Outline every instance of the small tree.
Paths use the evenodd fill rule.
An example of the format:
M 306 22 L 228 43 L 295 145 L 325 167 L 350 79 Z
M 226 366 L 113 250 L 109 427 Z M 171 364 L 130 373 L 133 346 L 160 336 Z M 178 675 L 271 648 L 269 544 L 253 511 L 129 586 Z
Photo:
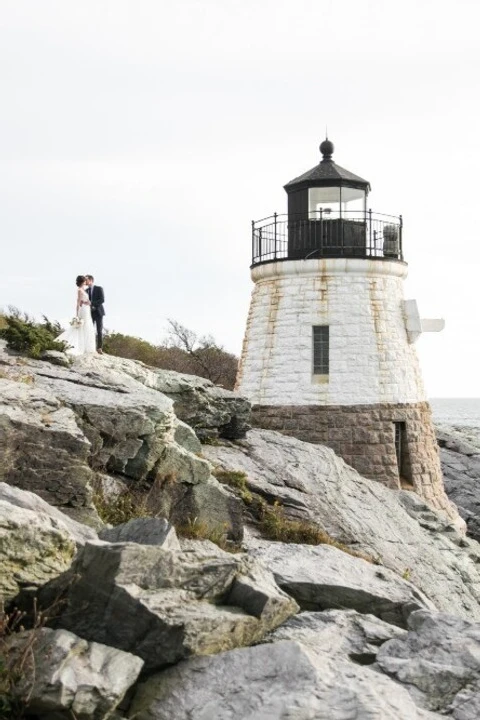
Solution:
M 199 337 L 196 333 L 174 320 L 169 320 L 169 330 L 167 338 L 159 345 L 154 345 L 142 339 L 118 333 L 107 333 L 104 342 L 104 351 L 109 354 L 141 361 L 148 365 L 178 372 L 197 375 L 206 378 L 228 389 L 233 389 L 235 383 L 238 361 L 236 356 L 227 352 L 210 336 Z
M 207 378 L 213 382 L 230 389 L 234 387 L 238 364 L 238 359 L 232 354 L 225 351 L 222 346 L 217 345 L 213 337 L 209 335 L 200 337 L 194 332 L 175 320 L 168 319 L 169 326 L 168 339 L 170 346 L 183 350 L 190 358 L 192 365 L 191 373 Z

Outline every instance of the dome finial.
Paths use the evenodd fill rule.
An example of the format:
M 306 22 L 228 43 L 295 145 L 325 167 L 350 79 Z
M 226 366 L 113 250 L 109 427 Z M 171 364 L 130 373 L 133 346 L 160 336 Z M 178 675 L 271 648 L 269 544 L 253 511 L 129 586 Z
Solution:
M 322 154 L 323 158 L 322 162 L 328 162 L 332 160 L 332 155 L 334 151 L 334 146 L 332 142 L 328 138 L 328 131 L 326 127 L 326 136 L 324 141 L 320 144 L 319 149 Z

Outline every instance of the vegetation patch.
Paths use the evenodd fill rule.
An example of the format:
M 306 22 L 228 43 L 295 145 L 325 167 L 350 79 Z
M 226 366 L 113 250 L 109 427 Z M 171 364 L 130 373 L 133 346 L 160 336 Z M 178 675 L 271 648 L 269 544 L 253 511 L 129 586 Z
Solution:
M 209 379 L 213 383 L 228 389 L 234 388 L 239 358 L 227 351 L 210 336 L 200 336 L 173 319 L 169 319 L 166 337 L 160 344 L 156 345 L 140 338 L 106 330 L 104 340 L 103 352 L 111 355 L 140 361 L 149 366 L 195 375 Z M 51 321 L 43 315 L 43 322 L 37 322 L 33 317 L 11 306 L 7 312 L 0 312 L 0 336 L 6 340 L 9 349 L 33 358 L 38 358 L 45 350 L 56 350 L 64 352 L 67 347 L 65 343 L 55 340 L 64 331 L 58 322 Z
M 201 440 L 202 445 L 213 446 L 218 446 L 222 444 L 218 438 L 217 436 L 203 436 Z
M 179 525 L 175 527 L 178 536 L 188 539 L 203 540 L 209 540 L 225 551 L 230 552 L 239 552 L 240 548 L 234 543 L 228 539 L 227 527 L 224 525 L 213 527 L 206 523 L 198 520 L 198 518 L 190 519 L 186 524 Z
M 220 483 L 228 485 L 238 491 L 241 498 L 247 505 L 251 504 L 253 501 L 253 496 L 247 485 L 247 474 L 241 471 L 230 471 L 219 468 L 217 468 L 212 473 Z
M 8 348 L 12 350 L 33 358 L 38 358 L 47 350 L 65 351 L 67 347 L 66 343 L 57 341 L 56 338 L 61 334 L 63 330 L 59 323 L 52 322 L 44 316 L 42 323 L 37 322 L 28 315 L 12 308 L 8 314 L 2 316 L 2 326 L 0 330 L 0 336 L 6 340 Z
M 11 614 L 7 614 L 2 607 L 0 610 L 0 720 L 19 720 L 24 717 L 25 704 L 16 696 L 15 689 L 16 684 L 24 672 L 24 663 L 18 658 L 14 657 L 9 648 L 9 638 L 15 632 L 23 630 L 22 621 L 24 615 L 16 611 Z
M 104 351 L 112 355 L 141 361 L 150 366 L 173 370 L 178 372 L 191 374 L 206 378 L 217 384 L 229 389 L 233 389 L 235 382 L 238 364 L 238 359 L 234 354 L 229 353 L 210 336 L 201 336 L 172 319 L 168 319 L 168 334 L 160 345 L 154 345 L 142 339 L 114 332 L 107 333 L 104 342 Z
M 292 520 L 286 517 L 282 506 L 277 502 L 269 506 L 262 498 L 259 503 L 258 519 L 260 528 L 264 536 L 269 539 L 286 543 L 318 545 L 326 544 L 336 548 L 352 556 L 366 560 L 370 562 L 374 562 L 370 556 L 356 551 L 333 538 L 315 523 L 304 520 Z
M 146 496 L 141 494 L 127 491 L 115 497 L 107 498 L 101 490 L 97 489 L 93 497 L 93 501 L 99 516 L 103 522 L 115 526 L 125 523 L 133 519 L 145 517 L 154 517 L 153 513 L 149 510 Z M 231 552 L 238 552 L 239 548 L 228 537 L 227 527 L 223 525 L 213 527 L 205 522 L 200 522 L 197 517 L 182 524 L 175 525 L 177 536 L 189 539 L 210 540 L 224 550 Z
M 100 518 L 104 523 L 116 526 L 127 522 L 133 519 L 152 516 L 148 509 L 145 496 L 131 491 L 124 492 L 114 497 L 108 497 L 98 488 L 93 497 L 93 502 Z
M 33 649 L 38 639 L 40 629 L 46 626 L 52 608 L 43 612 L 38 609 L 37 599 L 33 598 L 31 614 L 14 608 L 8 614 L 0 602 L 0 720 L 22 720 L 30 716 L 28 709 L 29 702 L 35 679 L 35 661 Z M 24 642 L 19 646 L 12 645 L 11 641 L 14 635 L 25 630 L 25 625 L 30 628 Z M 60 604 L 57 600 L 55 605 Z

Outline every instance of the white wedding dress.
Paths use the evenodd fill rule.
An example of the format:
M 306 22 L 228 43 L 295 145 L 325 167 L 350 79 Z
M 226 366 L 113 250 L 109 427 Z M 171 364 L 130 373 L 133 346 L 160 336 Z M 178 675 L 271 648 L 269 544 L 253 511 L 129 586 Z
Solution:
M 84 303 L 89 303 L 89 298 L 87 293 L 84 289 L 79 289 L 78 296 L 78 306 L 77 316 L 82 323 L 78 326 L 72 325 L 56 339 L 59 341 L 65 342 L 68 346 L 66 353 L 73 356 L 88 354 L 96 352 L 96 343 L 94 326 L 92 321 L 90 304 L 81 304 Z

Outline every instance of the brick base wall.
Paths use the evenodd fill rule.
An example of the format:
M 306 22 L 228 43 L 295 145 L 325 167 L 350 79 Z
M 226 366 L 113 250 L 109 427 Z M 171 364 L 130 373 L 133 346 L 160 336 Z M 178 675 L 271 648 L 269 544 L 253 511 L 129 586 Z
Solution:
M 329 446 L 364 477 L 379 481 L 392 488 L 412 489 L 432 506 L 445 512 L 454 519 L 458 519 L 457 513 L 445 494 L 438 449 L 431 417 L 431 409 L 427 402 L 412 404 L 386 404 L 343 406 L 273 406 L 259 405 L 253 406 L 252 421 L 254 426 L 278 431 L 304 441 Z M 395 443 L 395 423 L 404 423 L 401 432 L 401 458 L 402 478 L 400 476 Z

